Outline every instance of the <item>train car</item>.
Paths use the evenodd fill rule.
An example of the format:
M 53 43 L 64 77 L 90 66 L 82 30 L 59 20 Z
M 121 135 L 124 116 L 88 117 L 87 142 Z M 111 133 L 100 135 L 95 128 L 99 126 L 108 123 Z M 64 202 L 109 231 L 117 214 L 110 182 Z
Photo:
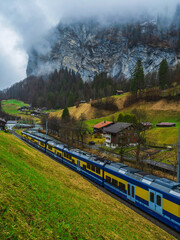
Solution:
M 49 140 L 49 138 L 37 133 L 38 132 L 32 131 L 27 132 L 23 131 L 22 133 L 21 131 L 21 135 L 23 139 L 35 147 L 36 147 L 43 151 L 44 153 L 46 150 L 46 145 Z
M 69 148 L 68 146 L 56 141 L 49 141 L 47 144 L 46 148 L 46 152 L 50 155 L 57 159 L 58 161 L 62 162 L 66 165 L 85 176 L 97 183 L 101 185 L 103 185 L 103 167 L 105 163 L 104 159 L 99 158 L 81 150 L 73 148 Z
M 165 223 L 173 228 L 180 233 L 180 184 L 177 183 L 164 178 L 160 178 L 156 176 L 150 175 L 137 169 L 131 168 L 126 165 L 120 163 L 108 161 L 104 159 L 80 150 L 79 149 L 71 148 L 40 133 L 28 132 L 22 132 L 23 139 L 24 139 L 36 147 L 44 151 L 66 165 L 107 189 L 122 198 Z M 45 144 L 43 148 L 41 142 Z
M 140 208 L 173 228 L 179 232 L 180 232 L 180 185 L 174 182 L 164 178 L 160 178 L 143 172 L 139 170 L 128 167 L 123 164 L 111 162 L 110 164 L 106 164 L 104 168 L 104 187 L 115 194 L 128 201 Z

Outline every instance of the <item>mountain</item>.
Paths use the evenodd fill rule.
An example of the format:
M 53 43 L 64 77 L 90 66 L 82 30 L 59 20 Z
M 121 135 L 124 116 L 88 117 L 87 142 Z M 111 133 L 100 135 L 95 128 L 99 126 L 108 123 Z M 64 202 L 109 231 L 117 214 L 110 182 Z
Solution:
M 179 38 L 177 29 L 172 27 L 162 29 L 164 19 L 157 18 L 159 19 L 156 21 L 148 21 L 135 23 L 121 24 L 117 23 L 103 24 L 95 20 L 88 20 L 83 22 L 65 23 L 61 22 L 57 27 L 50 32 L 48 36 L 31 49 L 29 53 L 29 59 L 27 69 L 27 77 L 32 75 L 36 76 L 48 74 L 54 71 L 55 69 L 66 68 L 80 74 L 81 78 L 85 81 L 92 79 L 98 74 L 105 71 L 111 78 L 119 79 L 124 78 L 128 79 L 131 78 L 135 65 L 138 59 L 141 59 L 145 72 L 146 73 L 152 72 L 157 70 L 162 59 L 166 59 L 169 65 L 172 66 L 177 63 L 176 46 Z

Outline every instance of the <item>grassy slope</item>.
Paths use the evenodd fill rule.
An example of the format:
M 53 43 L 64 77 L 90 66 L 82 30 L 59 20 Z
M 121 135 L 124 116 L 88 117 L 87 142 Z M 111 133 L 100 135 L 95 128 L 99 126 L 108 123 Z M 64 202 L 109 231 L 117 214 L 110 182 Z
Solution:
M 118 202 L 97 189 L 76 173 L 57 163 L 40 153 L 27 146 L 19 140 L 17 140 L 14 136 L 0 132 L 0 183 L 0 239 L 91 239 L 153 239 L 167 239 L 169 240 L 174 238 Z
M 11 100 L 2 100 L 1 105 L 2 103 L 2 110 L 7 113 L 11 115 L 15 115 L 21 117 L 23 119 L 33 119 L 35 123 L 40 123 L 40 119 L 36 117 L 29 115 L 27 115 L 24 113 L 19 112 L 17 109 L 23 106 L 29 106 L 29 104 L 27 104 L 21 101 L 13 99 L 9 99 Z
M 29 106 L 29 104 L 25 104 L 24 102 L 13 99 L 9 99 L 11 100 L 2 100 L 2 107 L 3 111 L 9 114 L 13 114 L 11 115 L 17 114 L 19 113 L 17 109 L 23 106 Z
M 147 141 L 154 142 L 156 142 L 158 144 L 177 144 L 178 142 L 178 127 L 173 127 L 171 128 L 155 128 L 146 131 L 146 137 Z

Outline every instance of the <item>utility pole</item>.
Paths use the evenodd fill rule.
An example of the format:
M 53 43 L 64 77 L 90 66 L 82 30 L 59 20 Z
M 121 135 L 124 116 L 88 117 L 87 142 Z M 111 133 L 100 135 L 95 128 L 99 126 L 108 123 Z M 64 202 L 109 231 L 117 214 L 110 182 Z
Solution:
M 180 183 L 180 121 L 179 123 L 179 134 L 178 147 L 178 160 L 177 173 L 177 183 Z
M 48 124 L 48 119 L 46 119 L 46 134 L 47 136 Z

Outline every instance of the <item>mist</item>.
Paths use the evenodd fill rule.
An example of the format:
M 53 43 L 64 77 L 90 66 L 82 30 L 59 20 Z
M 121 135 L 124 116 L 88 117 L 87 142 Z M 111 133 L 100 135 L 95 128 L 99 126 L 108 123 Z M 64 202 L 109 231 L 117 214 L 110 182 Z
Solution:
M 19 0 L 8 0 L 0 2 L 0 30 L 1 34 L 0 43 L 0 71 L 1 75 L 0 82 L 0 90 L 9 87 L 16 82 L 21 80 L 26 77 L 26 69 L 28 58 L 28 53 L 32 47 L 43 41 L 42 40 L 49 30 L 56 26 L 60 21 L 74 21 L 89 18 L 96 18 L 104 24 L 108 23 L 110 18 L 113 21 L 135 21 L 144 18 L 156 18 L 158 14 L 165 16 L 170 19 L 171 19 L 175 11 L 175 7 L 180 1 L 180 0 L 153 0 L 149 1 L 141 0 L 131 0 L 127 1 L 121 0 L 90 0 L 92 1 L 84 0 L 65 0 L 67 1 L 59 0 L 33 0 L 29 1 Z M 48 47 L 47 42 L 42 42 L 46 50 Z M 43 47 L 40 51 L 44 51 Z

